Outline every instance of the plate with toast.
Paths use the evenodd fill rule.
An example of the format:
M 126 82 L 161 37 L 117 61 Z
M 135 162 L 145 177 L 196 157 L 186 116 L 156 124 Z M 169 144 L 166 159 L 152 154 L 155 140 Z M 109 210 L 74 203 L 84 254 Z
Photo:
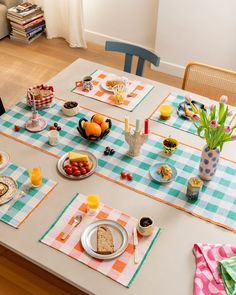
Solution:
M 82 245 L 85 251 L 91 256 L 98 259 L 105 260 L 113 259 L 121 255 L 126 249 L 128 245 L 128 234 L 124 227 L 118 223 L 112 220 L 108 219 L 104 219 L 102 220 L 98 220 L 90 224 L 85 230 L 82 235 L 81 240 Z

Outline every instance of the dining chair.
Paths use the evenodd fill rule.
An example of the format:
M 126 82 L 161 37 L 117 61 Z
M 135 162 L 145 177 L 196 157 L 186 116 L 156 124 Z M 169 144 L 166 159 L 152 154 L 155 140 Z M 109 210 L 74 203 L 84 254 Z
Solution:
M 0 96 L 0 116 L 5 113 L 5 109 L 1 98 Z
M 105 48 L 106 51 L 114 51 L 118 52 L 125 53 L 125 58 L 124 71 L 130 73 L 131 73 L 131 71 L 133 56 L 137 56 L 138 58 L 138 62 L 136 70 L 136 75 L 141 76 L 143 75 L 144 64 L 146 60 L 156 66 L 159 66 L 160 62 L 160 57 L 155 54 L 152 52 L 144 48 L 134 45 L 126 43 L 113 41 L 106 41 Z
M 229 99 L 229 103 L 236 106 L 236 72 L 228 70 L 197 62 L 191 62 L 186 66 L 182 87 L 182 89 L 196 93 L 200 95 L 208 97 L 212 99 L 219 100 L 220 96 L 227 95 Z

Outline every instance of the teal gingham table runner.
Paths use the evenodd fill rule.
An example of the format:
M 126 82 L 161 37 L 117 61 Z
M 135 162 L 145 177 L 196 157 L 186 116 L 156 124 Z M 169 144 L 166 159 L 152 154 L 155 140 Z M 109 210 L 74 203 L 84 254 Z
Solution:
M 236 256 L 233 256 L 233 257 L 222 260 L 219 263 L 219 270 L 221 274 L 222 279 L 226 290 L 227 295 L 235 295 L 236 293 Z
M 179 117 L 176 111 L 180 103 L 182 103 L 185 99 L 184 95 L 179 95 L 175 93 L 170 93 L 167 98 L 166 97 L 151 116 L 150 119 L 157 122 L 185 131 L 195 135 L 197 135 L 197 132 L 195 127 L 193 123 L 189 120 Z M 160 115 L 159 108 L 161 104 L 168 104 L 172 106 L 174 110 L 169 120 L 163 120 L 159 117 Z M 233 119 L 229 118 L 228 123 Z M 213 101 L 212 103 L 217 103 Z M 235 119 L 235 118 L 236 117 L 232 118 Z
M 66 152 L 73 150 L 87 150 L 93 153 L 98 159 L 98 167 L 96 173 L 100 176 L 147 196 L 163 202 L 211 222 L 236 232 L 236 202 L 235 198 L 236 182 L 236 164 L 230 161 L 223 159 L 220 160 L 219 167 L 213 180 L 208 183 L 204 184 L 199 200 L 195 203 L 190 203 L 186 198 L 186 192 L 187 182 L 190 177 L 198 175 L 198 168 L 201 152 L 188 146 L 181 144 L 173 155 L 167 158 L 162 156 L 162 138 L 151 133 L 147 141 L 143 146 L 141 156 L 133 158 L 127 155 L 128 146 L 124 139 L 123 130 L 124 124 L 113 119 L 113 124 L 112 129 L 108 136 L 99 142 L 95 143 L 90 142 L 80 137 L 76 128 L 79 118 L 83 117 L 90 118 L 94 113 L 81 107 L 79 114 L 75 117 L 70 118 L 62 116 L 61 109 L 62 105 L 61 101 L 57 100 L 53 107 L 39 112 L 48 122 L 48 128 L 40 133 L 31 133 L 22 128 L 20 132 L 15 132 L 13 127 L 16 124 L 23 126 L 31 114 L 29 109 L 23 101 L 19 102 L 6 113 L 0 117 L 0 131 L 8 136 L 24 142 L 53 155 L 60 157 Z M 178 175 L 174 181 L 166 185 L 162 185 L 151 180 L 149 173 L 149 168 L 157 162 L 163 162 L 174 165 L 177 169 Z M 62 128 L 60 132 L 60 142 L 57 146 L 51 147 L 48 143 L 48 129 L 55 122 L 58 122 Z M 124 170 L 130 172 L 134 177 L 133 181 L 124 181 L 120 179 L 120 172 Z M 113 156 L 104 156 L 103 152 L 106 146 L 114 148 L 116 152 Z
M 52 189 L 56 186 L 56 182 L 46 178 L 44 178 L 41 186 L 37 188 L 31 187 L 25 195 L 16 201 L 14 198 L 6 204 L 0 206 L 0 220 L 16 228 L 18 228 L 29 216 L 32 212 L 44 199 Z M 29 180 L 28 171 L 24 168 L 16 165 L 12 163 L 10 163 L 7 168 L 4 169 L 0 174 L 0 175 L 9 176 L 13 178 L 17 183 L 19 189 L 22 190 L 24 186 L 29 184 Z

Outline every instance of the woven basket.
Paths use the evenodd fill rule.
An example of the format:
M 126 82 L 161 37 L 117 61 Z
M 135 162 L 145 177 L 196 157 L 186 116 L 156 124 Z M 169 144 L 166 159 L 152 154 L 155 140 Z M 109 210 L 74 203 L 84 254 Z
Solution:
M 48 108 L 50 107 L 52 103 L 54 98 L 54 94 L 55 92 L 53 86 L 51 86 L 40 84 L 42 85 L 36 85 L 32 87 L 29 88 L 27 92 L 27 104 L 28 106 L 32 106 L 33 102 L 33 95 L 31 91 L 34 89 L 45 90 L 51 90 L 52 92 L 52 94 L 48 96 L 38 99 L 36 97 L 35 101 L 36 109 L 41 109 Z

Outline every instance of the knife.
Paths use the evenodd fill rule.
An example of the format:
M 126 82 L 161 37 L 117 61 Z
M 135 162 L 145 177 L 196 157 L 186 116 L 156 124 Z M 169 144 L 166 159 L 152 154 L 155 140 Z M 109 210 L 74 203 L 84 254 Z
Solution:
M 138 240 L 137 231 L 136 227 L 134 227 L 133 231 L 133 235 L 134 251 L 134 263 L 137 264 L 139 263 L 138 249 L 137 248 L 138 244 Z

